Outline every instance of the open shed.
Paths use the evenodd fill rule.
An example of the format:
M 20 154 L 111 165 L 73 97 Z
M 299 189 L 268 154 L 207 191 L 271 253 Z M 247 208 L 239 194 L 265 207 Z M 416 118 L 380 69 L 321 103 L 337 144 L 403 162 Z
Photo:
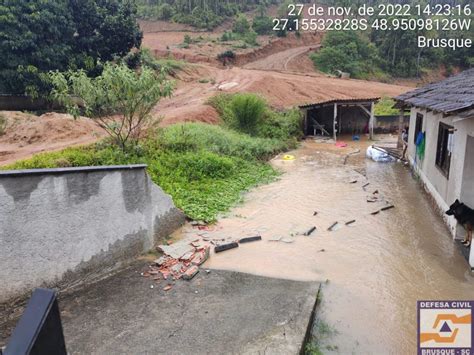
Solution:
M 337 99 L 298 106 L 304 115 L 304 131 L 305 135 L 324 135 L 332 137 L 337 141 L 337 135 L 344 134 L 358 134 L 369 133 L 372 140 L 375 124 L 374 105 L 380 98 L 353 99 Z

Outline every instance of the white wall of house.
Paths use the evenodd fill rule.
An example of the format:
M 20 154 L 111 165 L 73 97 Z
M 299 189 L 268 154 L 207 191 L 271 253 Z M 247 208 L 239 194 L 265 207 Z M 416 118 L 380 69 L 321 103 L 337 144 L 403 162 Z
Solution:
M 455 200 L 459 199 L 474 208 L 474 175 L 472 171 L 474 163 L 474 157 L 471 152 L 474 152 L 472 145 L 474 141 L 474 118 L 457 121 L 459 117 L 453 116 L 443 117 L 443 115 L 412 107 L 410 118 L 409 141 L 408 154 L 410 162 L 441 210 L 445 211 Z M 448 178 L 436 165 L 436 159 L 439 127 L 440 121 L 455 128 L 453 148 L 449 176 Z M 426 132 L 425 156 L 421 162 L 416 155 L 415 136 L 416 118 L 418 112 L 424 116 L 422 130 Z M 456 220 L 443 214 L 454 238 L 460 238 L 464 236 L 465 232 L 462 227 L 457 226 Z

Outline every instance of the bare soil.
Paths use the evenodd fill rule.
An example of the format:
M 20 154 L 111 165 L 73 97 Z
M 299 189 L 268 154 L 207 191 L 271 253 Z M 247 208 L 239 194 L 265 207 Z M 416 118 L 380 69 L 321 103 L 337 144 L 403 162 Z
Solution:
M 70 115 L 55 113 L 48 113 L 38 116 L 32 114 L 20 112 L 0 111 L 0 115 L 7 119 L 5 134 L 0 136 L 0 165 L 8 164 L 20 159 L 29 157 L 34 154 L 46 151 L 60 150 L 70 146 L 90 144 L 105 136 L 106 133 L 96 125 L 93 121 L 86 118 L 81 118 L 75 119 Z
M 226 44 L 216 40 L 232 24 L 226 23 L 212 32 L 198 32 L 190 26 L 159 21 L 142 21 L 141 25 L 144 32 L 143 45 L 151 49 L 157 57 L 172 57 L 190 62 L 176 76 L 176 89 L 172 98 L 162 100 L 153 111 L 153 125 L 168 125 L 179 122 L 195 121 L 215 124 L 220 121 L 217 112 L 206 103 L 209 98 L 221 92 L 252 92 L 262 95 L 273 106 L 279 109 L 336 98 L 358 98 L 396 96 L 411 89 L 414 83 L 404 81 L 402 85 L 393 85 L 370 81 L 338 79 L 316 71 L 308 57 L 308 52 L 320 47 L 322 33 L 305 33 L 300 36 L 291 34 L 284 38 L 264 36 L 259 38 L 261 46 L 237 50 L 236 66 L 232 67 L 224 67 L 215 59 L 217 54 L 232 47 L 232 42 Z M 8 121 L 5 134 L 0 137 L 0 166 L 45 151 L 58 150 L 73 145 L 90 144 L 105 136 L 105 132 L 95 125 L 92 121 L 85 118 L 74 120 L 68 115 L 49 113 L 39 116 L 17 112 L 0 112 Z M 194 43 L 184 49 L 182 45 L 186 33 L 194 38 L 202 37 L 198 43 Z

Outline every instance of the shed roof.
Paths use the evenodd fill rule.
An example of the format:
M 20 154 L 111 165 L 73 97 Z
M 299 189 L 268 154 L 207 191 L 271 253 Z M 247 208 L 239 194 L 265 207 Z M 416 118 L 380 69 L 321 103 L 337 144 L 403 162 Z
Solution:
M 334 99 L 323 101 L 313 103 L 309 103 L 298 106 L 300 108 L 310 108 L 322 106 L 332 104 L 357 104 L 374 102 L 378 101 L 381 97 L 373 97 L 369 98 L 354 98 L 338 99 Z
M 469 69 L 439 82 L 433 83 L 395 97 L 398 102 L 397 106 L 414 106 L 440 112 L 447 114 L 452 114 L 460 111 L 467 110 L 474 107 L 474 69 Z

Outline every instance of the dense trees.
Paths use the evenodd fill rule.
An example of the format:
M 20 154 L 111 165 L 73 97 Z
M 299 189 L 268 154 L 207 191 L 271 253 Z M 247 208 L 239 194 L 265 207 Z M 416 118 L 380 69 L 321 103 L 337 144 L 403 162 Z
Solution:
M 429 38 L 474 38 L 474 27 L 471 23 L 469 31 L 457 31 L 415 30 L 379 30 L 373 29 L 365 32 L 369 37 L 370 42 L 375 46 L 378 64 L 377 68 L 393 76 L 412 77 L 419 76 L 427 69 L 443 66 L 449 71 L 455 67 L 468 68 L 474 65 L 474 47 L 466 47 L 454 50 L 450 48 L 419 48 L 417 44 L 418 36 L 425 36 Z M 427 5 L 443 4 L 460 5 L 466 5 L 473 2 L 468 0 L 445 1 L 433 0 L 398 0 L 390 3 L 399 3 L 419 5 L 423 8 Z M 356 8 L 363 4 L 374 6 L 387 2 L 383 0 L 350 1 L 344 0 L 323 0 L 327 4 L 333 6 L 343 6 Z M 336 63 L 341 61 L 342 52 L 336 48 L 328 48 L 325 52 L 328 61 L 331 53 L 335 56 Z M 417 16 L 412 13 L 412 17 L 402 17 L 406 20 L 422 19 L 427 15 Z M 368 19 L 373 23 L 381 19 L 375 16 Z M 389 17 L 383 17 L 390 23 L 393 18 Z M 472 14 L 469 18 L 474 22 L 474 18 Z M 335 65 L 330 63 L 333 68 Z M 312 57 L 316 59 L 317 55 Z M 339 67 L 340 70 L 345 70 Z
M 140 46 L 142 35 L 135 19 L 135 9 L 131 2 L 119 0 L 46 0 L 39 1 L 19 0 L 4 0 L 0 6 L 0 77 L 0 93 L 23 94 L 27 92 L 34 95 L 48 90 L 49 86 L 45 72 L 52 70 L 61 70 L 82 68 L 99 73 L 98 62 L 110 60 L 116 56 L 122 56 L 129 52 L 131 48 Z
M 241 12 L 247 11 L 252 9 L 259 5 L 279 4 L 283 0 L 189 0 L 137 0 L 140 17 L 151 19 L 171 19 L 175 22 L 189 24 L 199 28 L 212 29 L 222 23 L 226 18 L 234 16 Z
M 323 71 L 332 73 L 339 70 L 351 73 L 352 77 L 363 78 L 370 74 L 379 63 L 379 59 L 377 55 L 377 51 L 373 44 L 356 32 L 350 31 L 344 31 L 336 32 L 332 31 L 327 34 L 324 39 L 322 44 L 323 48 L 318 52 L 311 56 L 317 67 Z

